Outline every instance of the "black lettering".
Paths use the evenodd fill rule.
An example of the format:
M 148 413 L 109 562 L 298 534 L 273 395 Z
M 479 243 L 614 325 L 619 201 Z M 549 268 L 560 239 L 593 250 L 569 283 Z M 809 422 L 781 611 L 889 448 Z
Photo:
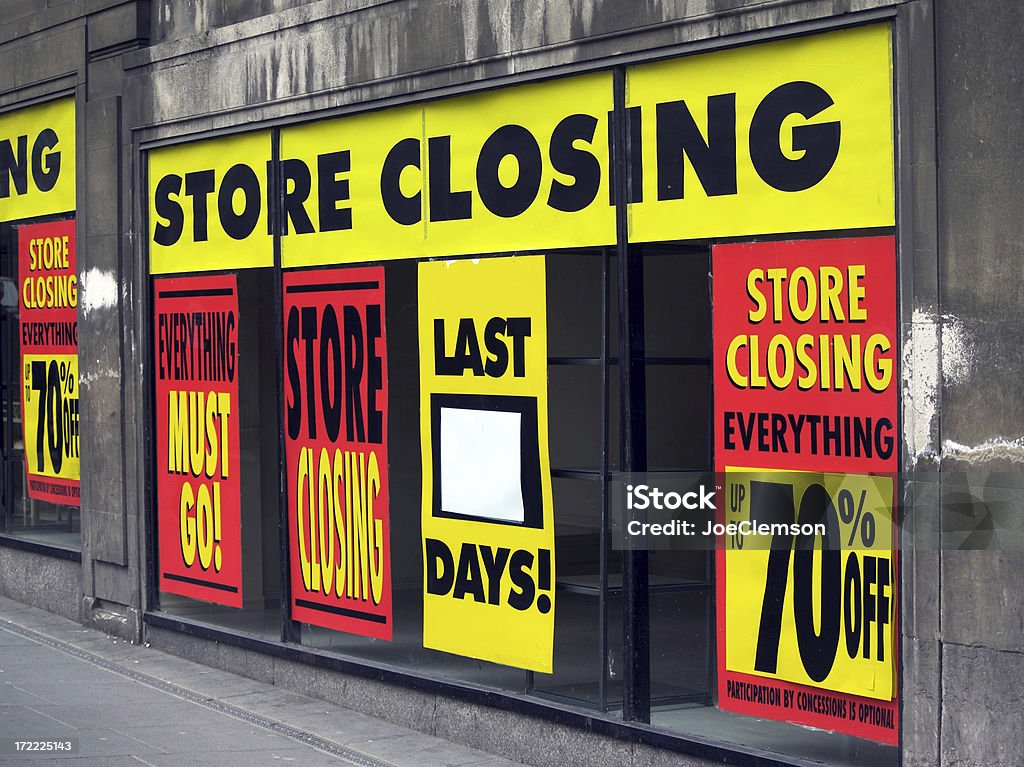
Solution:
M 533 564 L 534 557 L 531 552 L 524 550 L 517 550 L 512 554 L 509 566 L 510 579 L 514 588 L 509 591 L 508 602 L 509 606 L 520 611 L 524 611 L 530 608 L 533 603 L 535 594 L 535 586 L 530 570 Z
M 684 100 L 657 104 L 656 113 L 658 200 L 684 199 L 684 160 L 688 158 L 707 196 L 737 194 L 736 153 L 736 97 L 733 92 L 709 97 L 707 103 L 708 137 L 705 141 Z
M 61 157 L 60 152 L 48 152 L 56 147 L 58 143 L 58 136 L 52 128 L 45 128 L 39 134 L 34 142 L 32 154 L 32 170 L 34 182 L 39 191 L 44 192 L 51 191 L 57 183 L 61 164 Z
M 489 355 L 493 355 L 493 359 L 489 356 L 484 367 L 486 375 L 495 378 L 502 377 L 508 366 L 508 350 L 504 341 L 498 337 L 504 335 L 506 327 L 505 319 L 498 317 L 494 317 L 489 320 L 485 328 L 484 343 Z
M 863 561 L 863 567 L 864 589 L 863 593 L 864 609 L 864 624 L 862 658 L 871 659 L 871 624 L 876 622 L 877 614 L 876 592 L 871 590 L 872 585 L 877 585 L 878 565 L 877 557 L 865 555 Z
M 165 364 L 165 360 L 169 351 L 166 347 L 167 315 L 163 313 L 159 313 L 157 319 L 157 324 L 159 372 L 159 380 L 167 380 Z
M 452 192 L 451 187 L 451 136 L 440 136 L 428 138 L 428 176 L 430 221 L 462 220 L 471 218 L 472 200 L 470 191 Z
M 723 435 L 724 433 L 724 447 L 728 450 L 733 450 L 736 448 L 734 439 L 735 429 L 734 422 L 738 414 L 734 411 L 728 411 L 724 413 Z
M 879 558 L 877 562 L 877 594 L 876 598 L 877 614 L 877 632 L 876 636 L 877 654 L 877 661 L 885 661 L 885 643 L 886 629 L 889 623 L 890 605 L 886 591 L 890 585 L 890 571 L 888 567 L 889 560 Z
M 342 375 L 341 348 L 337 315 L 333 305 L 329 303 L 325 306 L 321 322 L 319 352 L 319 374 L 323 414 L 328 441 L 332 442 L 336 441 L 340 428 L 342 404 L 341 379 Z
M 218 193 L 218 209 L 221 226 L 228 236 L 236 240 L 243 240 L 253 232 L 258 222 L 262 206 L 260 183 L 255 171 L 247 165 L 239 163 L 232 166 L 225 174 Z M 235 213 L 234 200 L 236 190 L 243 191 L 244 205 L 241 213 Z
M 227 330 L 226 335 L 228 342 L 228 349 L 226 357 L 227 361 L 227 373 L 229 382 L 233 382 L 237 357 L 235 351 L 236 347 L 235 336 L 236 320 L 235 313 L 232 311 L 228 313 L 226 325 Z
M 0 198 L 6 198 L 11 196 L 11 184 L 13 183 L 16 194 L 23 195 L 27 193 L 28 185 L 27 136 L 17 136 L 17 151 L 13 146 L 10 139 L 0 140 Z
M 510 549 L 503 547 L 493 550 L 489 546 L 483 545 L 479 548 L 487 578 L 487 600 L 489 604 L 496 605 L 500 604 L 500 591 L 502 575 L 510 554 Z
M 798 454 L 801 452 L 801 438 L 800 436 L 804 425 L 805 419 L 804 415 L 795 416 L 794 414 L 789 414 L 788 419 L 794 435 L 794 452 Z
M 384 161 L 381 174 L 380 187 L 383 205 L 390 218 L 400 225 L 412 225 L 420 222 L 422 218 L 422 193 L 418 192 L 408 198 L 402 193 L 400 181 L 403 170 L 407 167 L 420 168 L 420 141 L 414 138 L 407 138 L 400 141 L 392 147 Z
M 286 219 L 286 234 L 289 226 L 293 227 L 296 234 L 312 234 L 315 230 L 304 204 L 311 193 L 311 176 L 310 171 L 306 163 L 298 159 L 287 159 L 281 162 L 283 191 L 283 206 Z
M 166 247 L 176 244 L 183 233 L 184 217 L 182 207 L 175 198 L 181 193 L 183 180 L 181 176 L 171 174 L 161 178 L 156 187 L 154 197 L 155 214 L 168 222 L 163 224 L 158 218 L 155 225 L 154 240 L 158 245 Z
M 781 191 L 792 192 L 805 190 L 819 183 L 829 173 L 837 158 L 840 146 L 841 126 L 838 121 L 792 127 L 792 147 L 794 152 L 804 152 L 800 157 L 791 160 L 782 150 L 780 133 L 783 122 L 789 115 L 799 114 L 809 120 L 834 104 L 828 93 L 819 86 L 808 82 L 799 81 L 784 84 L 771 91 L 759 104 L 752 118 L 749 133 L 750 160 L 758 174 L 767 184 Z
M 301 328 L 302 338 L 305 342 L 306 397 L 307 403 L 308 435 L 310 439 L 315 439 L 317 435 L 316 416 L 316 409 L 314 397 L 315 377 L 313 373 L 313 346 L 318 334 L 317 323 L 317 313 L 315 307 L 302 307 L 301 312 Z
M 513 341 L 513 367 L 514 377 L 525 377 L 525 338 L 531 336 L 531 318 L 526 317 L 510 318 L 507 321 L 506 333 Z
M 856 658 L 860 650 L 860 635 L 862 630 L 863 608 L 861 600 L 861 583 L 860 570 L 856 553 L 852 551 L 848 554 L 845 568 L 844 591 L 844 600 L 845 606 L 844 615 L 845 637 L 847 652 L 850 658 Z
M 768 429 L 769 414 L 766 412 L 760 412 L 756 414 L 757 420 L 758 440 L 757 447 L 759 451 L 766 452 L 769 450 L 768 437 L 769 434 Z
M 474 323 L 472 318 L 461 318 L 459 324 L 453 359 L 459 376 L 468 369 L 472 371 L 475 376 L 483 376 L 484 374 L 479 344 Z
M 860 457 L 863 455 L 868 458 L 872 457 L 871 429 L 872 419 L 855 417 L 853 420 L 853 453 L 855 457 Z
M 773 413 L 771 417 L 772 429 L 772 451 L 778 453 L 788 453 L 787 443 L 785 438 L 787 427 L 785 416 L 778 413 Z
M 208 195 L 215 189 L 215 175 L 213 170 L 203 170 L 185 174 L 185 195 L 192 197 L 193 221 L 193 242 L 202 242 L 208 240 L 208 208 L 207 201 Z
M 471 543 L 463 543 L 461 549 L 452 597 L 463 600 L 466 594 L 471 594 L 476 602 L 485 602 L 484 588 L 476 546 Z
M 352 229 L 352 212 L 350 207 L 337 208 L 337 202 L 349 199 L 349 180 L 337 178 L 337 174 L 350 171 L 350 152 L 346 150 L 319 155 L 317 159 L 318 174 L 319 222 L 320 232 Z
M 537 586 L 539 590 L 551 590 L 551 551 L 547 549 L 540 549 L 537 554 L 538 570 Z M 542 613 L 547 611 L 542 609 Z
M 444 320 L 437 317 L 434 321 L 434 339 L 435 375 L 461 375 L 461 369 L 455 365 L 453 360 L 446 355 L 445 348 Z
M 542 174 L 542 160 L 540 147 L 531 133 L 523 126 L 513 124 L 503 126 L 494 131 L 484 143 L 477 161 L 476 176 L 479 195 L 486 208 L 496 215 L 506 218 L 515 217 L 527 210 L 536 198 L 539 191 Z M 503 159 L 508 156 L 515 157 L 517 164 L 517 177 L 512 186 L 504 187 L 499 177 L 499 167 Z
M 795 540 L 793 557 L 794 620 L 798 647 L 802 663 L 809 677 L 818 683 L 826 679 L 835 661 L 841 627 L 841 600 L 826 596 L 840 593 L 842 585 L 839 519 L 828 492 L 819 484 L 812 484 L 801 499 L 797 522 L 801 525 L 825 523 L 826 533 L 821 537 L 820 552 L 820 566 L 816 568 L 814 562 L 817 536 L 800 534 Z M 817 627 L 814 615 L 814 602 L 820 605 Z M 815 581 L 818 581 L 819 599 L 814 599 Z
M 299 342 L 299 312 L 297 307 L 291 306 L 288 313 L 286 335 L 286 362 L 291 402 L 286 404 L 287 414 L 287 429 L 289 438 L 294 440 L 298 438 L 301 425 L 301 395 L 299 371 L 295 352 L 295 348 Z
M 367 305 L 366 310 L 367 409 L 367 440 L 372 443 L 379 444 L 383 441 L 383 411 L 378 408 L 377 397 L 383 386 L 382 358 L 377 346 L 382 334 L 381 311 L 380 305 Z
M 345 362 L 346 438 L 350 441 L 365 442 L 365 436 L 360 389 L 363 367 L 363 343 L 362 326 L 358 309 L 352 306 L 344 306 Z
M 741 417 L 739 421 L 740 436 L 744 450 L 749 450 L 753 440 L 755 417 L 756 413 L 751 413 L 745 418 Z
M 875 430 L 875 450 L 878 457 L 885 460 L 891 457 L 894 447 L 895 442 L 892 435 L 893 425 L 890 419 L 886 418 L 879 418 Z
M 574 179 L 574 183 L 568 186 L 557 179 L 553 179 L 547 202 L 550 207 L 565 212 L 576 212 L 584 209 L 597 197 L 601 179 L 601 167 L 599 161 L 592 153 L 575 147 L 576 140 L 592 143 L 597 126 L 597 118 L 586 114 L 573 114 L 558 123 L 552 134 L 549 147 L 550 163 L 555 170 Z
M 452 553 L 444 542 L 436 539 L 427 538 L 424 540 L 426 557 L 426 587 L 427 593 L 437 595 L 447 595 L 451 590 L 454 583 L 454 563 Z

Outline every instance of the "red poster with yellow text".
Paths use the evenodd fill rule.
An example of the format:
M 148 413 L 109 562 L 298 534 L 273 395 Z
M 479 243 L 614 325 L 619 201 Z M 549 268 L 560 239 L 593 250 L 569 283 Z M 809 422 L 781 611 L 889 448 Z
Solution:
M 240 446 L 239 411 L 238 298 L 235 275 L 157 279 L 153 281 L 154 297 L 157 521 L 160 590 L 233 607 L 242 607 L 242 561 L 240 503 Z
M 22 419 L 28 495 L 32 498 L 75 507 L 80 506 L 78 347 L 76 250 L 75 219 L 18 227 L 19 270 L 19 299 Z
M 897 638 L 897 531 L 893 512 L 899 456 L 895 237 L 724 244 L 713 249 L 715 462 L 723 483 L 718 519 L 748 531 L 729 535 L 717 552 L 718 701 L 722 709 L 835 731 L 896 745 L 898 740 Z M 772 525 L 773 535 L 748 532 L 761 523 Z
M 387 433 L 387 373 L 383 268 L 382 267 L 287 272 L 283 278 L 283 308 L 285 328 L 284 412 L 291 564 L 291 611 L 293 619 L 329 628 L 382 639 L 392 639 L 392 624 Z

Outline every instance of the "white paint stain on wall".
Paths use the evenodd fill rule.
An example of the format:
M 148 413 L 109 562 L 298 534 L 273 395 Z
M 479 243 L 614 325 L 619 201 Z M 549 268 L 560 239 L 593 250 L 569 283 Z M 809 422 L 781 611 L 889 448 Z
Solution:
M 941 451 L 933 442 L 932 435 L 936 432 L 941 386 L 956 387 L 969 383 L 975 366 L 976 346 L 966 324 L 954 315 L 939 315 L 929 308 L 917 308 L 913 314 L 910 336 L 904 340 L 903 360 L 904 380 L 904 439 L 914 463 L 926 456 L 944 457 L 948 452 L 947 445 L 959 445 L 949 441 L 943 443 Z
M 963 322 L 958 318 L 949 314 L 941 316 L 941 352 L 943 383 L 948 386 L 958 386 L 967 382 L 973 372 L 976 349 L 974 341 Z
M 941 386 L 954 387 L 969 385 L 977 365 L 977 343 L 968 325 L 954 315 L 938 315 L 930 309 L 915 309 L 910 334 L 905 340 L 903 355 L 904 377 L 904 438 L 913 462 L 928 456 L 974 464 L 992 460 L 1002 460 L 1024 463 L 1024 436 L 1013 438 L 995 436 L 975 445 L 968 445 L 949 439 L 943 440 L 939 448 L 933 442 L 932 435 L 936 432 Z
M 119 379 L 119 372 L 113 368 L 105 368 L 107 369 L 89 372 L 80 372 L 79 379 L 79 384 L 81 388 L 86 389 L 96 382 L 102 380 Z
M 1014 462 L 1024 462 L 1024 436 L 1013 439 L 1009 439 L 1002 437 L 996 437 L 974 446 L 967 446 L 951 440 L 945 440 L 942 446 L 943 458 L 955 459 L 969 463 L 979 463 L 991 460 L 1008 460 Z
M 933 426 L 938 415 L 940 368 L 940 328 L 935 314 L 928 309 L 914 309 L 910 333 L 904 340 L 903 363 L 904 440 L 913 463 L 926 456 L 935 455 L 936 449 L 932 442 Z
M 83 314 L 87 316 L 92 311 L 116 307 L 118 302 L 118 288 L 114 273 L 94 268 L 83 273 L 80 278 L 80 304 Z

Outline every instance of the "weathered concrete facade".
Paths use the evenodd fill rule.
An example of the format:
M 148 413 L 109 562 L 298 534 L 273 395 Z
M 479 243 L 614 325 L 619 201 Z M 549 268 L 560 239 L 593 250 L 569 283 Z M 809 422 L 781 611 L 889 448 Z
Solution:
M 1016 51 L 1024 10 L 1009 0 L 979 4 L 958 0 L 702 0 L 599 1 L 499 0 L 418 2 L 405 0 L 270 0 L 241 4 L 222 1 L 8 0 L 0 9 L 0 109 L 66 91 L 75 93 L 79 119 L 78 191 L 82 432 L 82 563 L 0 544 L 0 593 L 236 672 L 300 688 L 408 725 L 534 764 L 709 764 L 644 745 L 660 738 L 631 743 L 509 711 L 312 667 L 143 624 L 154 574 L 147 571 L 146 509 L 151 502 L 145 386 L 148 277 L 145 273 L 141 149 L 164 142 L 356 109 L 596 67 L 668 50 L 686 52 L 877 17 L 894 19 L 897 87 L 897 221 L 901 294 L 904 500 L 914 517 L 902 562 L 902 764 L 907 765 L 1015 765 L 1024 751 L 1024 709 L 1019 705 L 1024 673 L 1024 524 L 1024 434 L 1022 228 L 1017 185 L 1024 172 L 1024 64 Z M 955 520 L 952 531 L 974 530 L 967 550 L 945 550 L 941 519 Z
M 82 441 L 83 454 L 82 547 L 81 567 L 62 567 L 51 588 L 18 577 L 21 553 L 5 549 L 3 593 L 52 609 L 54 595 L 78 591 L 74 606 L 64 602 L 59 611 L 87 621 L 109 614 L 103 606 L 107 602 L 119 617 L 113 624 L 120 633 L 140 630 L 141 587 L 139 503 L 135 495 L 133 457 L 138 400 L 124 369 L 124 349 L 134 343 L 126 318 L 131 316 L 131 294 L 120 276 L 131 272 L 131 237 L 128 227 L 132 189 L 126 178 L 131 138 L 121 114 L 125 79 L 121 55 L 141 45 L 148 37 L 148 16 L 144 4 L 112 2 L 16 2 L 4 5 L 0 30 L 0 102 L 5 107 L 64 93 L 74 93 L 78 120 L 78 236 L 83 256 L 79 272 L 82 289 L 80 343 L 89 349 L 90 364 L 82 369 L 82 419 L 105 424 Z

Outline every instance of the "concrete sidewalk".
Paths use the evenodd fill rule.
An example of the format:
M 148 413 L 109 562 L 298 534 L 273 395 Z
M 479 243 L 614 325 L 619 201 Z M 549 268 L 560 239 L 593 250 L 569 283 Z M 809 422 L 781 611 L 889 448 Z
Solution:
M 0 597 L 0 764 L 62 765 L 116 767 L 209 765 L 219 767 L 296 764 L 301 767 L 328 765 L 370 767 L 516 767 L 513 762 L 331 704 L 110 637 L 54 615 Z M 70 741 L 76 742 L 76 752 L 15 752 L 15 741 Z

